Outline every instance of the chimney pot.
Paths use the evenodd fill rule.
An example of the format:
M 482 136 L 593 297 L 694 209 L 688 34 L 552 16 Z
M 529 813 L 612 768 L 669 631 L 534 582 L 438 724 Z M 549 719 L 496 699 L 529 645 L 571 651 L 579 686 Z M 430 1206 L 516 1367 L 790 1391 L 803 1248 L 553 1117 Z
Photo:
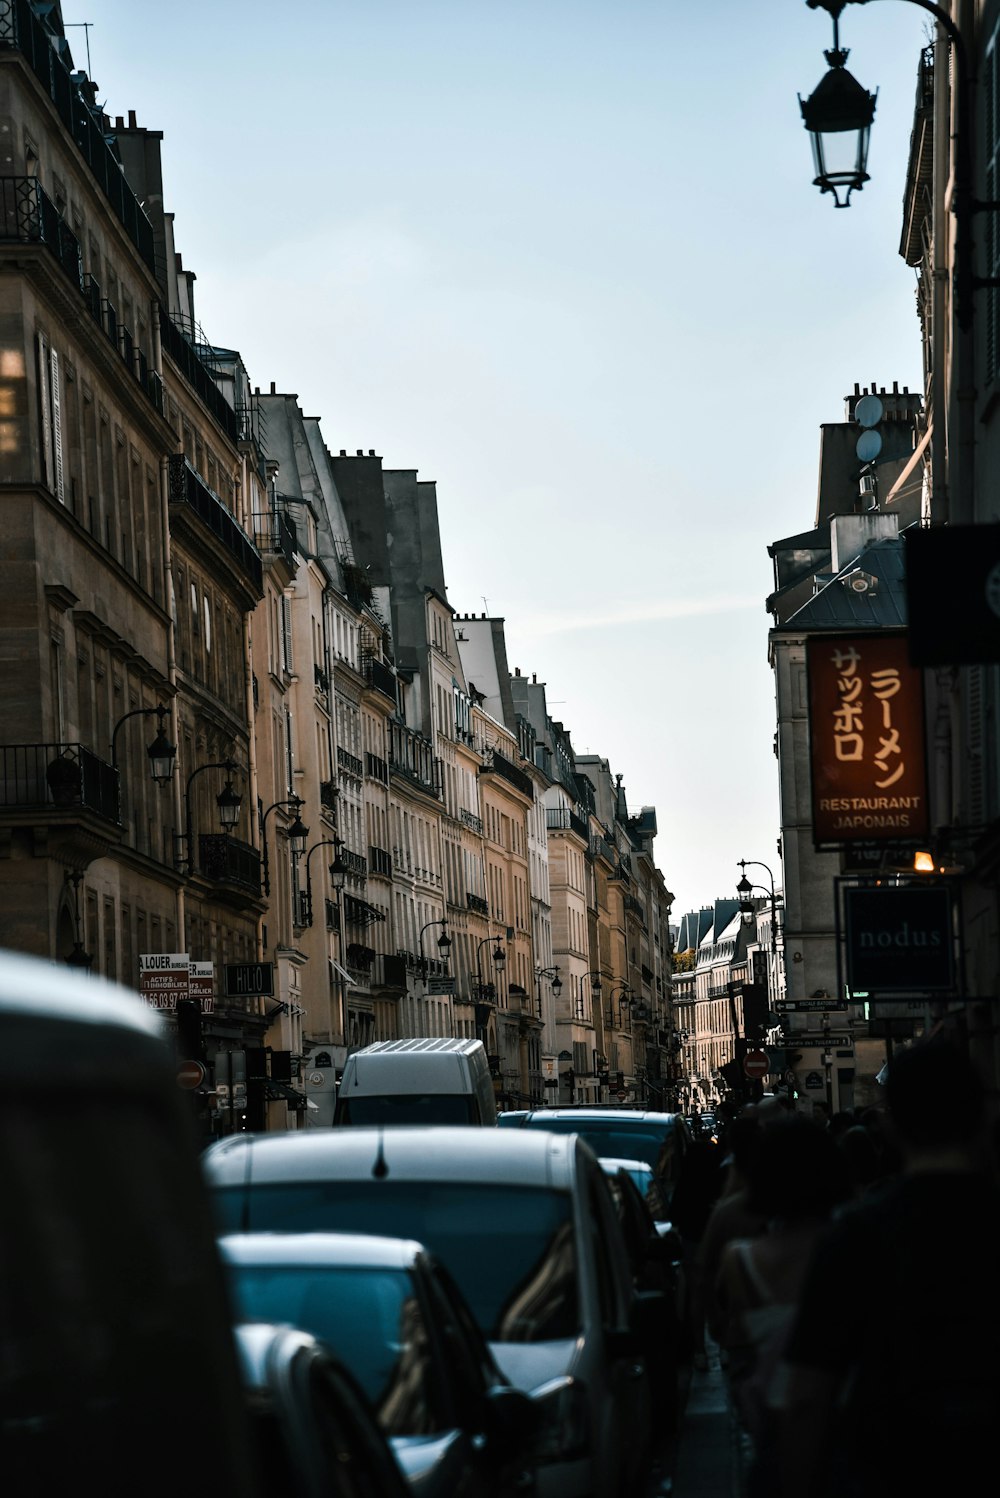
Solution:
M 276 392 L 276 385 L 274 381 L 270 382 L 270 394 L 275 396 Z
M 364 455 L 363 450 L 359 449 L 356 455 L 360 457 Z
M 130 129 L 137 129 L 137 121 L 136 112 L 133 108 L 128 111 L 128 124 Z
M 898 385 L 898 381 L 893 380 L 893 394 L 898 394 L 899 392 Z
M 115 126 L 117 130 L 124 130 L 124 118 L 121 116 L 117 116 L 115 120 Z
M 369 456 L 374 457 L 376 456 L 375 451 L 374 449 L 370 449 L 369 452 Z
M 339 455 L 342 457 L 346 458 L 347 454 L 345 449 L 341 449 Z

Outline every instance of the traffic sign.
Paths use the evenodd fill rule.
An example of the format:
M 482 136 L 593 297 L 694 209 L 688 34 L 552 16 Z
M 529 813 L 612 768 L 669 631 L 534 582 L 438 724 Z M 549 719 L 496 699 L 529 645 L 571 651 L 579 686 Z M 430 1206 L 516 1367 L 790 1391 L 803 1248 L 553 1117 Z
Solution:
M 177 1073 L 177 1081 L 179 1086 L 186 1090 L 195 1090 L 204 1082 L 207 1074 L 205 1066 L 196 1060 L 185 1060 L 180 1063 Z
M 627 1098 L 627 1092 L 624 1090 L 618 1090 L 616 1095 L 619 1102 L 624 1102 Z
M 759 1050 L 752 1050 L 747 1052 L 743 1065 L 746 1076 L 751 1079 L 761 1079 L 768 1074 L 770 1066 L 770 1060 L 766 1052 Z

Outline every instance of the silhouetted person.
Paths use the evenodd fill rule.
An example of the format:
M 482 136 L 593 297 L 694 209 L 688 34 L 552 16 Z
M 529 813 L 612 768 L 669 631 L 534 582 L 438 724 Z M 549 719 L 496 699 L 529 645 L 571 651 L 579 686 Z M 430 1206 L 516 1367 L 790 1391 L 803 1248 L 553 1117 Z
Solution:
M 821 1125 L 801 1115 L 785 1114 L 763 1124 L 750 1161 L 747 1206 L 765 1221 L 763 1233 L 729 1242 L 721 1257 L 715 1289 L 720 1327 L 720 1344 L 728 1350 L 728 1377 L 735 1407 L 754 1447 L 747 1482 L 750 1498 L 773 1493 L 778 1473 L 777 1452 L 778 1414 L 785 1396 L 781 1358 L 814 1247 L 835 1208 L 849 1198 L 851 1189 L 845 1158 L 834 1137 Z
M 931 1039 L 894 1055 L 885 1078 L 888 1113 L 902 1153 L 903 1169 L 841 1213 L 822 1238 L 811 1264 L 787 1348 L 788 1398 L 782 1422 L 782 1493 L 831 1498 L 937 1498 L 992 1488 L 1000 1401 L 1000 1192 L 989 1163 L 982 1081 L 968 1057 L 951 1042 Z

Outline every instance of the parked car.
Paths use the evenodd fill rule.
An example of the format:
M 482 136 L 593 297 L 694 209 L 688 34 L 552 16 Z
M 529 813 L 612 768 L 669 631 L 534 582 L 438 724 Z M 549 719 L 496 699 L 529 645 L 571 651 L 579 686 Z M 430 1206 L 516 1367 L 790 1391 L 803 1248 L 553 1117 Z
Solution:
M 511 1498 L 532 1489 L 534 1412 L 530 1399 L 503 1376 L 448 1272 L 419 1244 L 402 1239 L 320 1232 L 303 1234 L 254 1233 L 223 1236 L 219 1243 L 238 1317 L 246 1321 L 286 1322 L 311 1332 L 348 1363 L 414 1492 L 422 1498 Z
M 340 1126 L 443 1124 L 495 1125 L 497 1117 L 494 1088 L 482 1040 L 449 1037 L 441 1038 L 417 1038 L 373 1043 L 348 1055 L 338 1093 L 333 1124 Z
M 235 1136 L 212 1145 L 202 1157 L 207 1179 L 215 1195 L 220 1232 L 347 1231 L 408 1236 L 424 1244 L 450 1269 L 501 1369 L 516 1386 L 532 1394 L 538 1413 L 538 1488 L 542 1498 L 632 1495 L 645 1480 L 650 1460 L 651 1424 L 649 1377 L 642 1354 L 649 1309 L 633 1288 L 624 1240 L 606 1179 L 591 1149 L 579 1138 L 538 1132 L 441 1127 L 433 1129 L 333 1129 L 327 1132 Z
M 106 1498 L 131 1498 L 138 1486 L 148 1498 L 173 1498 L 190 1487 L 193 1462 L 206 1492 L 258 1498 L 259 1489 L 226 1289 L 188 1096 L 178 1087 L 176 1058 L 159 1015 L 131 991 L 53 963 L 2 951 L 0 958 L 0 1262 L 3 1266 L 0 1320 L 0 1470 L 6 1493 L 100 1493 Z
M 663 1197 L 664 1208 L 668 1213 L 671 1200 L 691 1138 L 686 1120 L 680 1114 L 619 1107 L 585 1106 L 538 1109 L 514 1116 L 517 1121 L 512 1125 L 507 1124 L 508 1115 L 501 1114 L 497 1121 L 501 1126 L 543 1130 L 558 1133 L 577 1133 L 584 1138 L 597 1156 L 641 1160 L 651 1167 Z
M 237 1325 L 235 1334 L 246 1401 L 251 1418 L 252 1454 L 263 1493 L 269 1498 L 413 1498 L 410 1490 L 359 1386 L 332 1352 L 308 1332 L 285 1325 L 252 1323 Z M 148 1453 L 147 1469 L 163 1458 L 162 1450 Z M 146 1476 L 139 1487 L 146 1491 Z

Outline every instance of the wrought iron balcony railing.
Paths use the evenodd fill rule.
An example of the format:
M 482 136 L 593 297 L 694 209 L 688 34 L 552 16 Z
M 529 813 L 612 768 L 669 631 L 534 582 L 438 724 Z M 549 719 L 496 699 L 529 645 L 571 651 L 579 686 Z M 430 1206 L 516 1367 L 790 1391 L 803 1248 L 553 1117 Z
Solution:
M 483 897 L 477 894 L 470 892 L 466 892 L 466 905 L 469 910 L 487 916 L 489 915 L 489 905 L 487 900 Z
M 496 774 L 530 800 L 534 800 L 534 786 L 530 777 L 516 766 L 494 746 L 489 752 L 489 761 L 480 768 L 479 774 Z
M 389 776 L 389 767 L 385 759 L 370 752 L 366 752 L 365 759 L 365 772 L 368 777 L 379 781 L 383 784 L 388 784 Z
M 116 215 L 147 266 L 155 271 L 153 229 L 125 176 L 119 157 L 108 141 L 104 114 L 96 103 L 96 87 L 83 73 L 72 73 L 55 46 L 56 35 L 27 0 L 5 0 L 0 7 L 0 50 L 19 50 L 42 85 Z
M 213 533 L 248 580 L 259 598 L 263 595 L 263 568 L 260 554 L 234 516 L 201 479 L 182 454 L 174 454 L 169 459 L 169 492 L 170 504 L 186 504 Z
M 338 799 L 338 788 L 334 780 L 320 782 L 320 805 L 323 810 L 333 813 L 336 811 Z
M 263 555 L 282 556 L 289 568 L 294 570 L 297 541 L 295 526 L 285 513 L 278 512 L 271 516 L 255 516 L 254 526 L 256 547 Z
M 394 704 L 396 703 L 396 677 L 392 669 L 373 655 L 365 654 L 362 660 L 363 673 L 367 684 Z
M 552 807 L 546 809 L 546 825 L 549 830 L 572 830 L 585 843 L 589 843 L 589 824 L 583 819 L 567 807 Z
M 482 837 L 484 831 L 483 822 L 481 817 L 463 808 L 459 812 L 459 819 L 465 826 L 478 835 Z
M 178 369 L 234 444 L 239 440 L 239 419 L 235 410 L 228 402 L 215 382 L 212 372 L 192 343 L 176 325 L 165 308 L 160 306 L 160 329 L 162 346 Z
M 78 808 L 92 812 L 117 825 L 120 821 L 120 778 L 118 769 L 101 759 L 80 743 L 51 744 L 0 745 L 0 806 L 8 808 Z
M 367 879 L 367 863 L 363 856 L 350 850 L 342 848 L 339 852 L 340 861 L 350 873 L 363 880 Z
M 380 876 L 391 879 L 393 870 L 392 856 L 384 849 L 369 845 L 368 856 L 370 874 Z
M 434 755 L 431 743 L 420 734 L 400 723 L 390 720 L 389 725 L 390 749 L 390 768 L 435 797 L 441 797 L 440 763 Z
M 348 773 L 358 778 L 363 776 L 364 765 L 362 760 L 339 745 L 337 751 L 337 757 L 338 767 Z
M 207 879 L 237 886 L 258 897 L 261 891 L 261 856 L 255 848 L 225 834 L 200 834 L 198 840 L 198 870 Z

